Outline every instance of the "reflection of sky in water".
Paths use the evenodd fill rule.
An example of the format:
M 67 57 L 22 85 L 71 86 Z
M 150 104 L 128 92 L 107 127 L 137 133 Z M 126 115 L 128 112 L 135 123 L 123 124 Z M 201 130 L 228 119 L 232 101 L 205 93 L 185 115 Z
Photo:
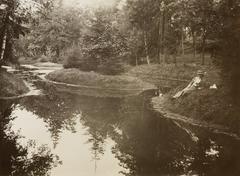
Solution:
M 105 152 L 103 156 L 101 156 L 101 160 L 95 161 L 94 162 L 92 154 L 90 150 L 91 144 L 87 143 L 88 140 L 87 129 L 82 126 L 79 118 L 75 128 L 77 132 L 73 133 L 67 130 L 63 130 L 60 135 L 60 138 L 57 145 L 55 149 L 50 133 L 47 129 L 47 124 L 43 120 L 39 118 L 31 112 L 29 112 L 22 108 L 18 107 L 12 112 L 12 117 L 17 117 L 12 123 L 12 128 L 16 133 L 20 128 L 20 135 L 26 137 L 21 139 L 21 143 L 25 145 L 30 140 L 35 140 L 38 145 L 47 144 L 51 149 L 53 154 L 57 154 L 63 162 L 63 165 L 60 165 L 52 171 L 52 176 L 67 176 L 65 175 L 76 176 L 82 175 L 85 176 L 110 176 L 121 175 L 117 173 L 121 170 L 117 160 L 112 153 L 111 149 L 114 143 L 111 139 L 107 139 L 105 145 Z M 97 166 L 97 171 L 95 174 L 95 163 Z
M 219 146 L 213 141 L 212 140 L 210 141 L 211 145 L 210 149 L 205 152 L 207 156 L 213 156 L 218 157 L 220 152 L 218 150 Z

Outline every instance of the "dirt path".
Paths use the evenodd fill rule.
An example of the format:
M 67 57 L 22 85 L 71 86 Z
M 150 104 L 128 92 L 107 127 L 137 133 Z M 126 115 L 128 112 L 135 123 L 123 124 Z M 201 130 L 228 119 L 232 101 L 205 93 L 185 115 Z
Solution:
M 181 122 L 195 126 L 206 128 L 211 131 L 218 134 L 222 134 L 227 135 L 233 137 L 238 140 L 240 140 L 240 138 L 237 134 L 231 133 L 229 129 L 228 128 L 223 126 L 210 123 L 203 121 L 202 121 L 195 119 L 189 118 L 185 116 L 171 112 L 170 111 L 163 108 L 164 98 L 164 96 L 160 97 L 156 97 L 152 98 L 152 105 L 153 109 L 163 115 L 164 118 L 171 119 L 171 120 Z

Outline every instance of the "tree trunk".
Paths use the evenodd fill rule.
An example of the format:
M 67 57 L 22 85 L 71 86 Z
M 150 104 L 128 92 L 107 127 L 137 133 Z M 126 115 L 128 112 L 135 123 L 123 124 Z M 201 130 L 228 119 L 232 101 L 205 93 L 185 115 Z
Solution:
M 135 62 L 136 66 L 140 65 L 138 63 L 138 57 L 136 53 L 135 54 Z
M 206 64 L 205 63 L 205 50 L 206 40 L 206 36 L 205 32 L 204 32 L 202 40 L 202 65 Z
M 58 46 L 56 49 L 56 55 L 58 59 L 60 56 L 60 50 Z
M 162 52 L 161 48 L 162 50 L 162 42 L 161 44 L 162 40 L 162 36 L 161 38 L 162 33 L 161 29 L 162 31 L 161 26 L 161 14 L 160 12 L 158 27 L 158 63 L 161 64 L 162 59 L 161 55 L 162 56 L 161 54 Z
M 192 34 L 193 40 L 193 56 L 195 60 L 196 57 L 196 34 L 193 30 Z
M 1 63 L 3 61 L 6 48 L 7 35 L 7 31 L 5 28 L 4 36 L 3 37 L 1 50 L 0 61 Z
M 202 65 L 206 64 L 205 63 L 205 52 L 206 38 L 206 24 L 207 26 L 206 22 L 207 24 L 206 16 L 206 12 L 204 11 L 203 25 L 202 38 L 202 57 L 201 55 L 202 59 Z
M 177 64 L 177 58 L 176 54 L 173 55 L 174 59 L 174 63 L 176 67 Z
M 148 65 L 150 64 L 149 53 L 147 39 L 147 32 L 146 21 L 144 18 L 143 23 L 144 21 L 144 27 L 143 25 L 144 29 L 143 33 L 144 43 L 146 57 L 146 61 Z M 145 6 L 146 3 L 146 0 L 143 0 Z
M 163 57 L 162 60 L 164 64 L 165 60 L 165 11 L 164 9 L 162 16 L 162 23 L 161 38 L 161 43 L 162 57 Z
M 149 54 L 147 42 L 147 33 L 148 32 L 144 31 L 144 45 L 145 49 L 146 59 L 148 66 L 150 63 Z
M 184 44 L 184 30 L 182 26 L 181 35 L 181 50 L 182 52 L 181 53 L 183 57 L 185 55 Z

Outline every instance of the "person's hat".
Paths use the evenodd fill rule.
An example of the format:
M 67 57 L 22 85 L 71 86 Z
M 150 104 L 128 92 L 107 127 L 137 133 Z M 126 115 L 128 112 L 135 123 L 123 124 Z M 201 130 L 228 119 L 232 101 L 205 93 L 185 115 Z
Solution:
M 205 74 L 204 71 L 200 70 L 198 70 L 197 73 L 197 75 L 204 75 Z

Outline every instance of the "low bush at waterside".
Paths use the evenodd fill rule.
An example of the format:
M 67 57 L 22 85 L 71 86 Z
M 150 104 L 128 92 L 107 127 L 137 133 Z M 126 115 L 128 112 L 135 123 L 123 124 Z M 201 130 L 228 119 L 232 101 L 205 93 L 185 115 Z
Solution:
M 12 74 L 8 73 L 3 69 L 0 69 L 0 97 L 6 97 L 17 96 L 25 93 L 29 90 L 28 89 L 22 80 L 16 76 Z

